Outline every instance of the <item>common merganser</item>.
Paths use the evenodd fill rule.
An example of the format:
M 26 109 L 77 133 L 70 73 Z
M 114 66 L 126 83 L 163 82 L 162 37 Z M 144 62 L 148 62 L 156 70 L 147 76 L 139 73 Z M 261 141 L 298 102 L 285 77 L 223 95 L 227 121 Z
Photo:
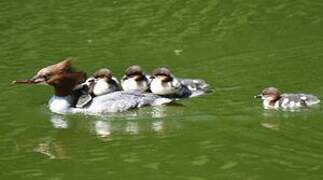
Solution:
M 298 93 L 294 94 L 281 94 L 281 93 L 277 88 L 273 87 L 269 87 L 264 89 L 260 95 L 255 96 L 255 98 L 261 98 L 263 102 L 263 105 L 264 109 L 279 109 L 279 108 L 288 110 L 292 110 L 303 107 L 308 107 L 319 104 L 320 102 L 319 98 L 311 94 Z
M 133 66 L 128 67 L 121 81 L 121 85 L 124 91 L 131 91 L 136 90 L 141 92 L 145 92 L 147 91 L 149 87 L 149 83 L 148 79 L 144 73 L 141 67 L 137 65 L 133 65 Z
M 91 102 L 93 97 L 98 96 L 99 96 L 113 92 L 120 90 L 118 80 L 114 77 L 112 75 L 112 71 L 108 69 L 104 68 L 105 69 L 100 69 L 94 73 L 92 77 L 88 78 L 85 82 L 79 85 L 78 85 L 74 88 L 76 92 L 80 92 L 81 96 L 77 99 L 76 107 L 81 108 L 85 107 L 87 104 Z
M 152 73 L 150 87 L 151 92 L 154 94 L 160 95 L 168 97 L 179 98 L 184 98 L 198 96 L 203 94 L 207 92 L 208 91 L 208 87 L 209 85 L 202 80 L 196 79 L 179 79 L 175 77 L 174 76 L 169 69 L 165 68 L 156 68 Z
M 74 108 L 75 102 L 75 97 L 74 90 L 75 86 L 84 82 L 86 78 L 85 72 L 78 72 L 73 70 L 70 60 L 65 60 L 57 64 L 49 66 L 40 70 L 37 75 L 30 79 L 21 81 L 13 81 L 14 84 L 22 83 L 27 84 L 47 84 L 53 86 L 55 90 L 55 95 L 50 98 L 49 103 L 49 109 L 53 112 L 61 114 L 72 113 L 103 114 L 101 113 L 120 112 L 127 111 L 127 110 L 144 106 L 156 106 L 171 103 L 173 100 L 156 95 L 145 93 L 141 93 L 136 91 L 132 92 L 118 91 L 103 95 L 99 96 L 93 98 L 92 102 L 83 108 Z
M 110 93 L 116 91 L 120 90 L 119 85 L 117 78 L 113 77 L 112 74 L 111 70 L 107 69 L 101 69 L 99 70 L 93 74 L 93 76 L 95 79 L 96 80 L 94 85 L 93 86 L 93 94 L 96 96 L 98 96 Z

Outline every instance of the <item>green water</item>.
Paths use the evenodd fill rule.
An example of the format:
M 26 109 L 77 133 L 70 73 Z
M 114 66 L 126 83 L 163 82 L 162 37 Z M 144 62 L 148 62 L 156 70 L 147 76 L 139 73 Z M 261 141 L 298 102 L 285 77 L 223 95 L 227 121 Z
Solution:
M 64 0 L 0 0 L 0 7 L 0 159 L 0 179 L 47 179 L 51 180 L 92 179 L 175 179 L 183 180 L 230 179 L 262 180 L 283 179 L 299 180 L 323 178 L 323 108 L 303 110 L 299 112 L 276 112 L 263 110 L 259 101 L 252 98 L 265 87 L 273 85 L 286 92 L 309 92 L 323 97 L 322 75 L 323 71 L 323 1 L 316 0 L 160 0 L 90 0 L 84 1 Z M 168 66 L 178 77 L 204 78 L 215 91 L 207 96 L 181 101 L 182 106 L 173 106 L 157 108 L 145 108 L 127 113 L 98 117 L 76 115 L 58 116 L 48 111 L 46 104 L 53 91 L 49 86 L 10 86 L 12 80 L 31 76 L 42 67 L 58 62 L 66 57 L 72 57 L 76 67 L 90 73 L 101 67 L 111 68 L 115 76 L 120 77 L 128 65 L 139 64 L 148 72 L 159 66 Z

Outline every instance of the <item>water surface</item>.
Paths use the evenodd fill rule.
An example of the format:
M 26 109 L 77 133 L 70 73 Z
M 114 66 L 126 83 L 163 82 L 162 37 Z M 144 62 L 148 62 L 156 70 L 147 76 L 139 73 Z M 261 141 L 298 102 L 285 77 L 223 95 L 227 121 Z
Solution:
M 153 179 L 184 179 L 193 180 L 216 179 L 323 179 L 323 112 L 321 108 L 302 110 L 298 112 L 281 112 L 265 111 L 253 96 L 267 86 L 276 86 L 287 92 L 310 92 L 319 96 L 323 95 L 322 77 L 323 55 L 323 3 L 318 0 L 277 0 L 271 1 L 241 0 L 171 0 L 157 1 L 139 0 L 99 1 L 28 0 L 22 1 L 14 0 L 8 1 L 0 0 L 0 103 L 0 169 L 0 179 Z M 121 77 L 126 67 L 133 64 L 140 64 L 148 73 L 158 66 L 168 66 L 178 77 L 192 77 L 205 79 L 215 91 L 206 96 L 180 101 L 181 106 L 146 108 L 125 113 L 99 117 L 77 115 L 59 116 L 48 111 L 47 102 L 53 91 L 49 86 L 10 86 L 12 80 L 31 76 L 42 67 L 58 62 L 66 57 L 72 57 L 77 68 L 91 73 L 101 67 L 111 68 L 117 77 Z

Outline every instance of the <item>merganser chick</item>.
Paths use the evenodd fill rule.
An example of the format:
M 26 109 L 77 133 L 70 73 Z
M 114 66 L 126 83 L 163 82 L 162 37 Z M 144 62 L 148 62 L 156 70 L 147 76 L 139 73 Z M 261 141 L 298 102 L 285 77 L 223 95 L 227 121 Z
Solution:
M 267 87 L 269 88 L 265 88 L 262 92 L 263 93 L 254 97 L 257 98 L 261 98 L 263 102 L 263 105 L 264 109 L 277 109 L 281 108 L 282 109 L 287 109 L 291 110 L 296 109 L 302 107 L 309 107 L 317 104 L 321 102 L 320 101 L 316 96 L 309 94 L 300 93 L 292 94 L 281 94 L 281 93 L 277 88 L 273 87 Z
M 92 93 L 96 96 L 98 96 L 113 92 L 119 90 L 119 84 L 118 80 L 114 77 L 112 75 L 112 71 L 108 69 L 101 69 L 99 70 L 93 74 L 93 76 L 95 80 L 95 82 L 90 84 L 93 86 L 93 90 Z
M 119 90 L 119 84 L 118 80 L 114 77 L 112 75 L 112 71 L 108 69 L 104 68 L 105 69 L 100 69 L 94 73 L 92 77 L 88 78 L 85 82 L 75 87 L 75 91 L 80 93 L 81 94 L 77 101 L 76 105 L 75 106 L 79 108 L 82 108 L 92 101 L 93 97 L 102 95 L 117 91 Z
M 125 74 L 122 79 L 121 82 L 122 89 L 125 91 L 130 91 L 137 90 L 135 91 L 145 92 L 147 91 L 149 87 L 149 83 L 148 79 L 144 73 L 141 67 L 137 65 L 133 65 L 133 66 L 128 67 L 126 71 L 125 70 Z
M 173 100 L 155 95 L 146 93 L 134 92 L 130 92 L 118 91 L 95 97 L 92 100 L 86 107 L 82 108 L 74 108 L 75 102 L 75 87 L 79 84 L 81 84 L 85 81 L 86 77 L 85 73 L 76 71 L 72 68 L 70 60 L 65 60 L 61 62 L 44 68 L 37 73 L 37 75 L 30 79 L 19 81 L 13 81 L 14 84 L 22 83 L 25 84 L 45 84 L 53 86 L 55 90 L 55 94 L 49 101 L 49 109 L 53 112 L 61 114 L 72 113 L 99 114 L 114 112 L 118 112 L 127 111 L 127 110 L 144 106 L 156 106 L 171 103 Z
M 156 68 L 152 73 L 150 87 L 151 92 L 154 94 L 170 97 L 178 98 L 182 98 L 189 97 L 192 93 L 188 88 L 187 86 L 181 83 L 178 79 L 174 77 L 170 70 L 166 68 Z

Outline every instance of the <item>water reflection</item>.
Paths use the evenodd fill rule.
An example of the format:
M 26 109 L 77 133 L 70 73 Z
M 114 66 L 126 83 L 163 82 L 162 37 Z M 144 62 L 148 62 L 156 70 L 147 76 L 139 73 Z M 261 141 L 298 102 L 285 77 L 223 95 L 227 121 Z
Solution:
M 153 107 L 151 114 L 152 117 L 155 118 L 162 118 L 167 116 L 167 111 L 166 111 L 167 109 L 165 107 L 161 106 L 156 106 L 158 107 Z
M 302 121 L 311 119 L 311 118 L 315 112 L 319 112 L 317 108 L 308 109 L 304 108 L 306 109 L 299 109 L 292 111 L 286 111 L 280 110 L 282 111 L 272 110 L 264 110 L 263 113 L 263 118 L 264 118 L 261 124 L 262 127 L 274 130 L 280 130 L 282 125 L 285 124 L 285 125 L 289 123 L 291 121 L 293 121 L 293 123 L 298 120 L 302 120 Z
M 50 121 L 52 124 L 54 128 L 60 129 L 64 129 L 68 128 L 68 122 L 65 120 L 63 115 L 53 114 L 52 116 L 51 114 Z
M 112 140 L 113 135 L 121 134 L 136 135 L 147 133 L 163 133 L 165 129 L 165 118 L 169 116 L 176 116 L 181 115 L 184 109 L 182 106 L 169 107 L 165 106 L 161 106 L 157 107 L 145 108 L 127 112 L 121 113 L 110 114 L 103 116 L 85 116 L 81 115 L 71 116 L 66 116 L 55 114 L 50 115 L 50 121 L 54 129 L 70 129 L 75 128 L 75 124 L 84 124 L 78 127 L 84 128 L 91 134 L 93 134 L 103 140 Z
M 163 122 L 161 121 L 157 121 L 152 123 L 152 127 L 151 127 L 154 132 L 162 132 L 163 128 Z
M 125 130 L 128 134 L 132 134 L 135 135 L 139 133 L 139 131 L 138 122 L 128 122 L 126 125 Z
M 109 122 L 98 120 L 99 121 L 95 121 L 94 126 L 95 133 L 100 137 L 104 138 L 110 136 L 111 134 L 111 124 Z
M 172 118 L 180 115 L 183 113 L 184 108 L 177 106 L 173 107 L 162 106 L 156 107 L 144 108 L 123 113 L 110 114 L 105 116 L 66 115 L 66 116 L 57 114 L 49 113 L 49 121 L 54 129 L 51 135 L 46 134 L 46 137 L 37 138 L 36 142 L 34 141 L 28 144 L 30 150 L 50 159 L 71 159 L 69 148 L 75 145 L 73 142 L 78 142 L 73 140 L 68 143 L 64 141 L 70 141 L 65 138 L 65 133 L 75 132 L 79 133 L 77 137 L 84 135 L 90 139 L 92 139 L 91 135 L 96 136 L 99 140 L 109 142 L 116 140 L 121 137 L 118 135 L 127 135 L 134 136 L 152 134 L 159 135 L 164 134 L 171 128 L 178 128 L 178 122 Z M 172 117 L 171 121 L 165 118 L 169 116 Z
M 42 139 L 40 141 L 33 150 L 33 151 L 41 154 L 46 156 L 50 159 L 70 159 L 71 157 L 67 155 L 66 149 L 64 143 L 60 142 L 59 143 L 56 139 L 48 138 L 50 137 Z
M 135 121 L 128 121 L 125 123 L 121 123 L 114 121 L 104 120 L 100 120 L 94 121 L 92 128 L 91 132 L 92 132 L 102 139 L 107 139 L 108 137 L 110 141 L 111 139 L 111 135 L 116 134 L 120 134 L 137 135 L 142 134 L 148 132 L 162 133 L 164 124 L 163 120 L 157 119 L 155 119 L 155 120 L 147 122 L 148 121 L 142 122 L 139 121 L 141 120 Z

